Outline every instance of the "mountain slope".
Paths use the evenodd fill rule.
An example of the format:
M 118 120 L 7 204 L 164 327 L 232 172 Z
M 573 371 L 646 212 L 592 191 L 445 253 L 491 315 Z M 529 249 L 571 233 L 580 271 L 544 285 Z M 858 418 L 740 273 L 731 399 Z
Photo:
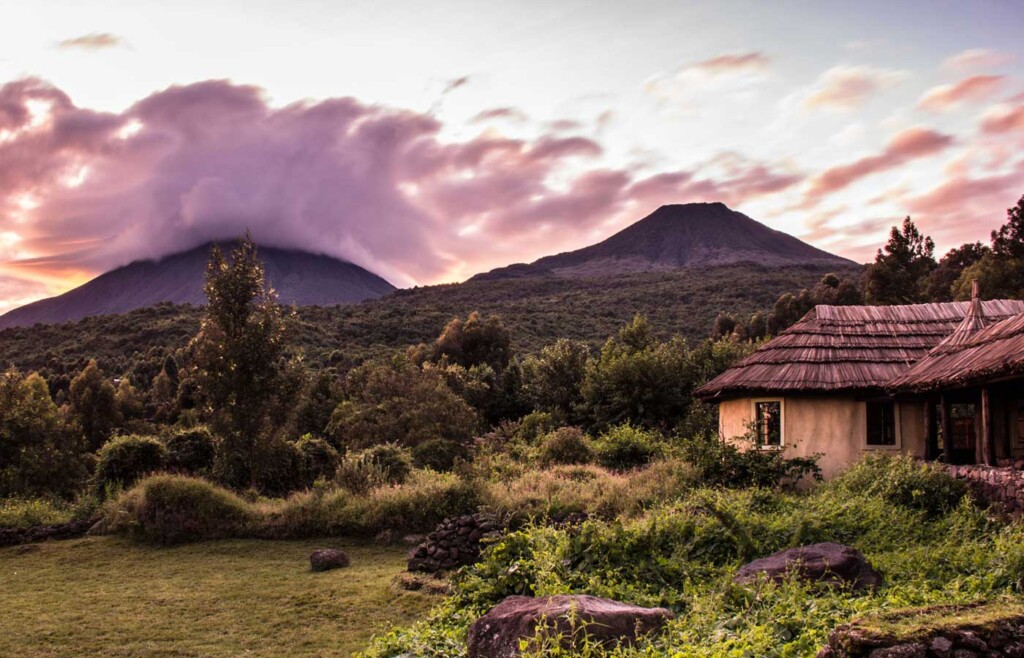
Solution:
M 541 276 L 584 278 L 642 272 L 670 271 L 701 266 L 715 266 L 749 262 L 771 267 L 776 266 L 807 265 L 826 267 L 851 267 L 856 263 L 816 248 L 785 233 L 774 230 L 720 203 L 692 203 L 663 206 L 653 213 L 601 242 L 579 250 L 542 258 L 531 264 L 517 264 L 478 275 L 473 279 L 486 280 Z
M 137 261 L 106 273 L 64 294 L 25 305 L 0 316 L 0 328 L 67 322 L 95 315 L 118 314 L 164 302 L 180 304 L 205 304 L 203 285 L 210 244 L 152 261 Z M 282 303 L 301 305 L 331 305 L 356 302 L 379 297 L 395 290 L 394 286 L 382 278 L 356 265 L 326 256 L 261 246 L 259 253 L 264 262 L 267 279 L 276 290 Z

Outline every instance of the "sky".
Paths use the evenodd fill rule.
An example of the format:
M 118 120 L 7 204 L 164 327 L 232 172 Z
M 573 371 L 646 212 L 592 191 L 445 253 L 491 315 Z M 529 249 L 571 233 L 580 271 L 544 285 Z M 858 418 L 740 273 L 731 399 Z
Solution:
M 257 242 L 324 253 L 358 263 L 402 287 L 463 280 L 478 272 L 592 244 L 668 203 L 720 201 L 770 226 L 837 254 L 866 262 L 905 215 L 935 239 L 939 253 L 967 241 L 985 240 L 1024 191 L 1024 3 L 997 1 L 810 2 L 561 1 L 230 1 L 0 0 L 0 278 L 0 311 L 73 288 L 99 273 L 141 258 L 155 258 L 251 230 Z

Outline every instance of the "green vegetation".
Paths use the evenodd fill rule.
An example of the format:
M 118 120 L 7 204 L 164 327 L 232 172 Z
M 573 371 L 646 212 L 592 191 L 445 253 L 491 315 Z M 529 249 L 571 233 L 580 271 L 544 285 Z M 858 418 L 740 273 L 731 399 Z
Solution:
M 4 573 L 0 597 L 0 655 L 40 657 L 104 656 L 203 657 L 347 655 L 363 647 L 374 630 L 386 623 L 409 623 L 422 616 L 433 602 L 429 595 L 396 589 L 391 582 L 404 567 L 404 548 L 334 541 L 273 541 L 235 540 L 157 549 L 107 537 L 44 543 L 34 551 L 22 554 L 15 548 L 0 549 L 0 573 Z M 308 553 L 324 545 L 342 547 L 352 560 L 351 568 L 316 575 L 309 571 Z
M 474 310 L 485 316 L 499 315 L 510 333 L 513 352 L 530 354 L 561 337 L 597 346 L 638 313 L 647 317 L 661 338 L 677 333 L 695 341 L 709 335 L 717 311 L 743 316 L 771 306 L 780 294 L 815 284 L 825 272 L 815 267 L 770 268 L 748 264 L 677 272 L 628 275 L 613 278 L 577 279 L 541 278 L 520 280 L 478 281 L 401 290 L 380 299 L 347 306 L 299 308 L 289 336 L 289 349 L 303 353 L 307 363 L 343 368 L 411 346 L 434 340 L 453 317 L 465 317 Z M 110 374 L 136 373 L 135 386 L 147 386 L 160 374 L 166 355 L 181 352 L 199 329 L 203 310 L 198 307 L 162 304 L 120 315 L 92 317 L 75 323 L 0 330 L 0 364 L 45 372 L 48 380 L 78 372 L 93 358 Z
M 886 490 L 861 489 L 859 495 L 851 495 L 852 482 L 822 485 L 807 495 L 760 489 L 692 489 L 675 502 L 658 506 L 628 521 L 589 520 L 576 529 L 533 525 L 511 533 L 490 547 L 479 564 L 468 568 L 456 579 L 456 591 L 423 622 L 379 635 L 364 656 L 394 656 L 405 651 L 424 657 L 462 655 L 468 624 L 506 596 L 586 593 L 641 605 L 668 607 L 678 613 L 663 635 L 645 640 L 635 647 L 610 650 L 592 646 L 578 656 L 767 657 L 813 656 L 836 626 L 866 614 L 914 606 L 950 605 L 1019 595 L 1024 581 L 1024 525 L 998 522 L 965 500 L 939 514 L 890 501 Z M 859 548 L 884 576 L 886 582 L 878 591 L 856 592 L 847 588 L 803 583 L 791 578 L 779 584 L 734 585 L 730 579 L 740 565 L 778 550 L 823 541 L 841 542 Z M 910 464 L 899 461 L 868 465 L 876 474 L 891 466 L 894 479 L 921 482 L 925 499 L 942 498 L 952 486 L 952 477 L 931 472 L 909 473 Z

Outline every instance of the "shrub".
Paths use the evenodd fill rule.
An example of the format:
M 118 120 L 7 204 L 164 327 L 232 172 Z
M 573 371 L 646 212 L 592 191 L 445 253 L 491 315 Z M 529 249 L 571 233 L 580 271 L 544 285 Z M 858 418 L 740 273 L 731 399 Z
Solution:
M 684 440 L 679 445 L 681 457 L 695 468 L 702 482 L 710 486 L 720 486 L 733 488 L 756 487 L 775 488 L 783 484 L 796 482 L 807 476 L 817 480 L 821 479 L 816 457 L 802 457 L 786 458 L 784 451 L 772 449 L 763 450 L 751 449 L 744 450 L 730 442 L 724 441 L 713 435 L 703 435 Z
M 25 528 L 42 525 L 53 525 L 70 521 L 72 515 L 65 507 L 46 499 L 32 499 L 28 500 L 14 499 L 0 500 L 0 528 Z
M 422 468 L 429 468 L 438 472 L 450 471 L 458 459 L 466 459 L 468 452 L 464 445 L 459 442 L 441 439 L 431 439 L 423 442 L 412 448 L 412 459 L 415 466 Z
M 108 504 L 101 527 L 103 531 L 127 534 L 135 539 L 166 545 L 251 534 L 250 527 L 257 517 L 249 504 L 237 496 L 204 480 L 186 476 L 163 474 L 149 477 Z
M 231 441 L 223 440 L 218 442 L 213 472 L 216 481 L 237 491 L 243 490 L 255 481 L 256 491 L 261 494 L 272 496 L 283 496 L 303 487 L 301 469 L 301 456 L 293 443 L 280 438 L 264 439 L 257 441 L 242 441 L 237 438 Z M 246 444 L 257 451 L 255 457 L 244 453 Z
M 334 478 L 339 464 L 340 459 L 337 451 L 325 440 L 306 434 L 296 442 L 295 447 L 300 455 L 302 479 L 302 483 L 307 487 L 312 486 L 314 482 L 321 479 L 328 480 Z
M 344 533 L 371 536 L 383 530 L 392 530 L 400 532 L 428 532 L 446 518 L 475 512 L 482 501 L 481 491 L 477 485 L 449 473 L 436 473 L 429 471 L 415 471 L 404 484 L 376 488 L 364 496 L 349 498 L 338 523 L 339 530 Z
M 364 453 L 350 454 L 340 460 L 335 476 L 335 483 L 343 489 L 353 494 L 364 494 L 375 488 L 387 484 L 387 472 L 378 464 L 372 461 Z
M 395 443 L 382 443 L 369 448 L 362 452 L 362 456 L 369 462 L 378 466 L 383 471 L 386 481 L 393 484 L 401 484 L 406 480 L 412 469 L 412 459 L 408 450 Z
M 206 475 L 212 471 L 216 447 L 214 436 L 204 425 L 191 428 L 178 430 L 165 439 L 165 445 L 167 449 L 167 468 L 174 471 L 196 475 Z
M 167 448 L 157 438 L 149 436 L 127 435 L 114 438 L 109 441 L 101 448 L 94 480 L 98 491 L 102 493 L 112 488 L 119 487 L 128 488 L 143 476 L 159 470 L 165 466 L 167 455 Z
M 542 440 L 539 447 L 539 460 L 542 465 L 547 466 L 555 464 L 567 465 L 572 464 L 587 464 L 592 462 L 594 458 L 594 451 L 589 437 L 576 427 L 563 427 L 547 434 Z
M 623 470 L 646 465 L 663 453 L 664 445 L 660 435 L 626 423 L 612 428 L 600 436 L 594 445 L 598 463 L 607 468 Z
M 869 455 L 836 478 L 830 486 L 852 495 L 879 497 L 893 504 L 910 509 L 920 510 L 932 517 L 941 515 L 956 507 L 968 493 L 968 486 L 962 481 L 958 480 L 935 464 L 920 462 L 909 456 Z

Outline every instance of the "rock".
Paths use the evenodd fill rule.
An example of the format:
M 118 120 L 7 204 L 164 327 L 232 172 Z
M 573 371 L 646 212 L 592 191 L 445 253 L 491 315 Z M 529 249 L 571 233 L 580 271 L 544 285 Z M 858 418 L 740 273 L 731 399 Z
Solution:
M 926 658 L 927 653 L 926 648 L 922 645 L 916 644 L 902 644 L 884 648 L 875 649 L 869 654 L 869 658 Z
M 742 584 L 753 582 L 763 575 L 772 580 L 779 581 L 785 578 L 788 573 L 794 572 L 803 580 L 836 584 L 850 584 L 854 589 L 875 588 L 882 584 L 881 576 L 858 550 L 844 545 L 832 543 L 822 543 L 782 551 L 754 561 L 740 568 L 734 577 L 734 582 Z
M 471 625 L 468 638 L 468 658 L 513 658 L 519 655 L 520 639 L 531 638 L 550 632 L 552 636 L 560 637 L 562 649 L 576 650 L 575 641 L 585 631 L 589 641 L 603 644 L 632 643 L 640 636 L 659 630 L 674 615 L 664 608 L 645 608 L 587 595 L 561 595 L 537 598 L 521 596 L 509 596 Z M 579 625 L 574 628 L 570 616 Z
M 947 638 L 939 636 L 932 640 L 929 648 L 931 652 L 939 658 L 947 658 L 950 654 L 954 646 L 952 641 Z
M 411 546 L 416 546 L 420 544 L 425 540 L 425 536 L 421 534 L 407 534 L 402 537 L 402 543 Z
M 407 570 L 414 571 L 437 574 L 475 563 L 479 558 L 484 542 L 497 533 L 500 525 L 487 515 L 478 513 L 444 520 L 433 532 L 429 533 L 415 549 L 408 554 Z
M 349 567 L 350 561 L 348 557 L 343 551 L 337 549 L 318 549 L 311 553 L 310 558 L 311 570 L 314 572 L 321 572 L 339 568 Z

